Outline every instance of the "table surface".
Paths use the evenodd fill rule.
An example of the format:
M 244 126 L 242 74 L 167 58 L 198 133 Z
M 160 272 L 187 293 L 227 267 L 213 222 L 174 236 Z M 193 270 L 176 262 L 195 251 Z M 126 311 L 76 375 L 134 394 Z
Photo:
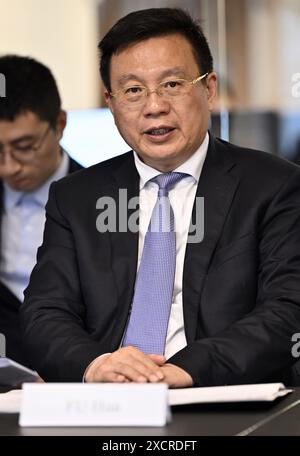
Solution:
M 18 414 L 0 414 L 0 436 L 7 436 L 116 436 L 232 436 L 239 435 L 300 436 L 300 388 L 296 388 L 294 392 L 273 402 L 226 404 L 202 404 L 172 407 L 172 421 L 164 427 L 147 428 L 143 427 L 98 427 L 22 428 L 18 426 Z

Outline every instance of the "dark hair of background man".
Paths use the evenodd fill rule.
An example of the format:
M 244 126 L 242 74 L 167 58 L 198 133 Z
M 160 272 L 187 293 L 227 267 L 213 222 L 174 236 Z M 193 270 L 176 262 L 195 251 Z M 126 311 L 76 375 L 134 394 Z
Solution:
M 20 114 L 30 111 L 37 115 L 41 120 L 49 122 L 52 128 L 55 128 L 58 115 L 61 109 L 61 101 L 55 80 L 50 70 L 42 64 L 31 58 L 12 55 L 7 55 L 0 58 L 0 73 L 4 74 L 6 81 L 6 97 L 0 98 L 0 120 L 7 120 L 12 121 Z

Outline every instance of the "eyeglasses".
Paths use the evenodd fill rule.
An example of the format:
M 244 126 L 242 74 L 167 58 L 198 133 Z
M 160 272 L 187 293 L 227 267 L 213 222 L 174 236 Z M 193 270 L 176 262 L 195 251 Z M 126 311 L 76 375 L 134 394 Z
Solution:
M 9 146 L 11 156 L 20 163 L 24 164 L 29 163 L 33 160 L 37 151 L 42 147 L 47 136 L 51 128 L 50 124 L 38 142 L 38 138 L 37 140 L 38 144 L 34 144 L 24 146 L 20 145 Z M 5 156 L 6 158 L 5 152 L 3 146 L 0 146 L 0 165 L 5 165 Z
M 179 98 L 187 94 L 192 86 L 204 79 L 210 73 L 206 73 L 202 75 L 191 81 L 184 79 L 175 79 L 164 81 L 159 84 L 156 89 L 152 90 L 145 86 L 140 85 L 136 85 L 123 88 L 115 92 L 111 92 L 110 95 L 115 98 L 118 102 L 123 103 L 129 106 L 137 106 L 141 105 L 146 102 L 147 95 L 154 93 L 165 99 L 170 99 Z

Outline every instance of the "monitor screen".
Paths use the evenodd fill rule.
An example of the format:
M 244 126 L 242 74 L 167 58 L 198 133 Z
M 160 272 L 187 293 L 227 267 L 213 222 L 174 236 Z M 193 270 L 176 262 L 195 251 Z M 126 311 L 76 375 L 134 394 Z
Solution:
M 108 159 L 126 152 L 131 149 L 125 142 L 120 135 L 114 123 L 113 117 L 110 111 L 106 107 L 101 109 L 79 110 L 74 110 L 68 111 L 67 123 L 61 143 L 62 147 L 64 147 L 71 157 L 81 164 L 86 167 Z

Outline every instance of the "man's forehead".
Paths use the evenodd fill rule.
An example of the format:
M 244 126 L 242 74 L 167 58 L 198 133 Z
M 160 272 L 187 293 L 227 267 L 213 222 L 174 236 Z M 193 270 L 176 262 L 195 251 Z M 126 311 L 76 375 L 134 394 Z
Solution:
M 37 114 L 32 111 L 23 111 L 19 113 L 12 119 L 6 118 L 0 118 L 0 125 L 10 126 L 27 125 L 35 125 L 41 123 L 43 123 L 43 121 Z
M 110 67 L 110 75 L 114 83 L 121 87 L 128 82 L 135 80 L 145 84 L 146 80 L 159 82 L 167 77 L 186 78 L 195 77 L 196 73 L 199 69 L 192 47 L 188 41 L 184 36 L 172 34 L 173 35 L 162 36 L 156 37 L 136 43 L 129 47 L 124 48 L 118 53 L 112 55 Z
M 160 35 L 156 35 L 143 38 L 140 40 L 133 41 L 123 45 L 118 48 L 111 56 L 117 56 L 125 52 L 134 52 L 135 48 L 140 47 L 146 47 L 149 45 L 154 46 L 152 45 L 162 46 L 162 42 L 166 45 L 171 42 L 177 42 L 177 44 L 179 40 L 181 45 L 186 45 L 191 46 L 189 39 L 183 34 L 179 32 L 180 33 L 176 32 L 172 33 L 168 33 Z
M 26 111 L 19 114 L 12 120 L 6 119 L 0 119 L 0 142 L 9 141 L 13 141 L 18 138 L 22 136 L 29 136 L 34 134 L 39 124 L 43 122 L 36 114 L 30 111 Z

